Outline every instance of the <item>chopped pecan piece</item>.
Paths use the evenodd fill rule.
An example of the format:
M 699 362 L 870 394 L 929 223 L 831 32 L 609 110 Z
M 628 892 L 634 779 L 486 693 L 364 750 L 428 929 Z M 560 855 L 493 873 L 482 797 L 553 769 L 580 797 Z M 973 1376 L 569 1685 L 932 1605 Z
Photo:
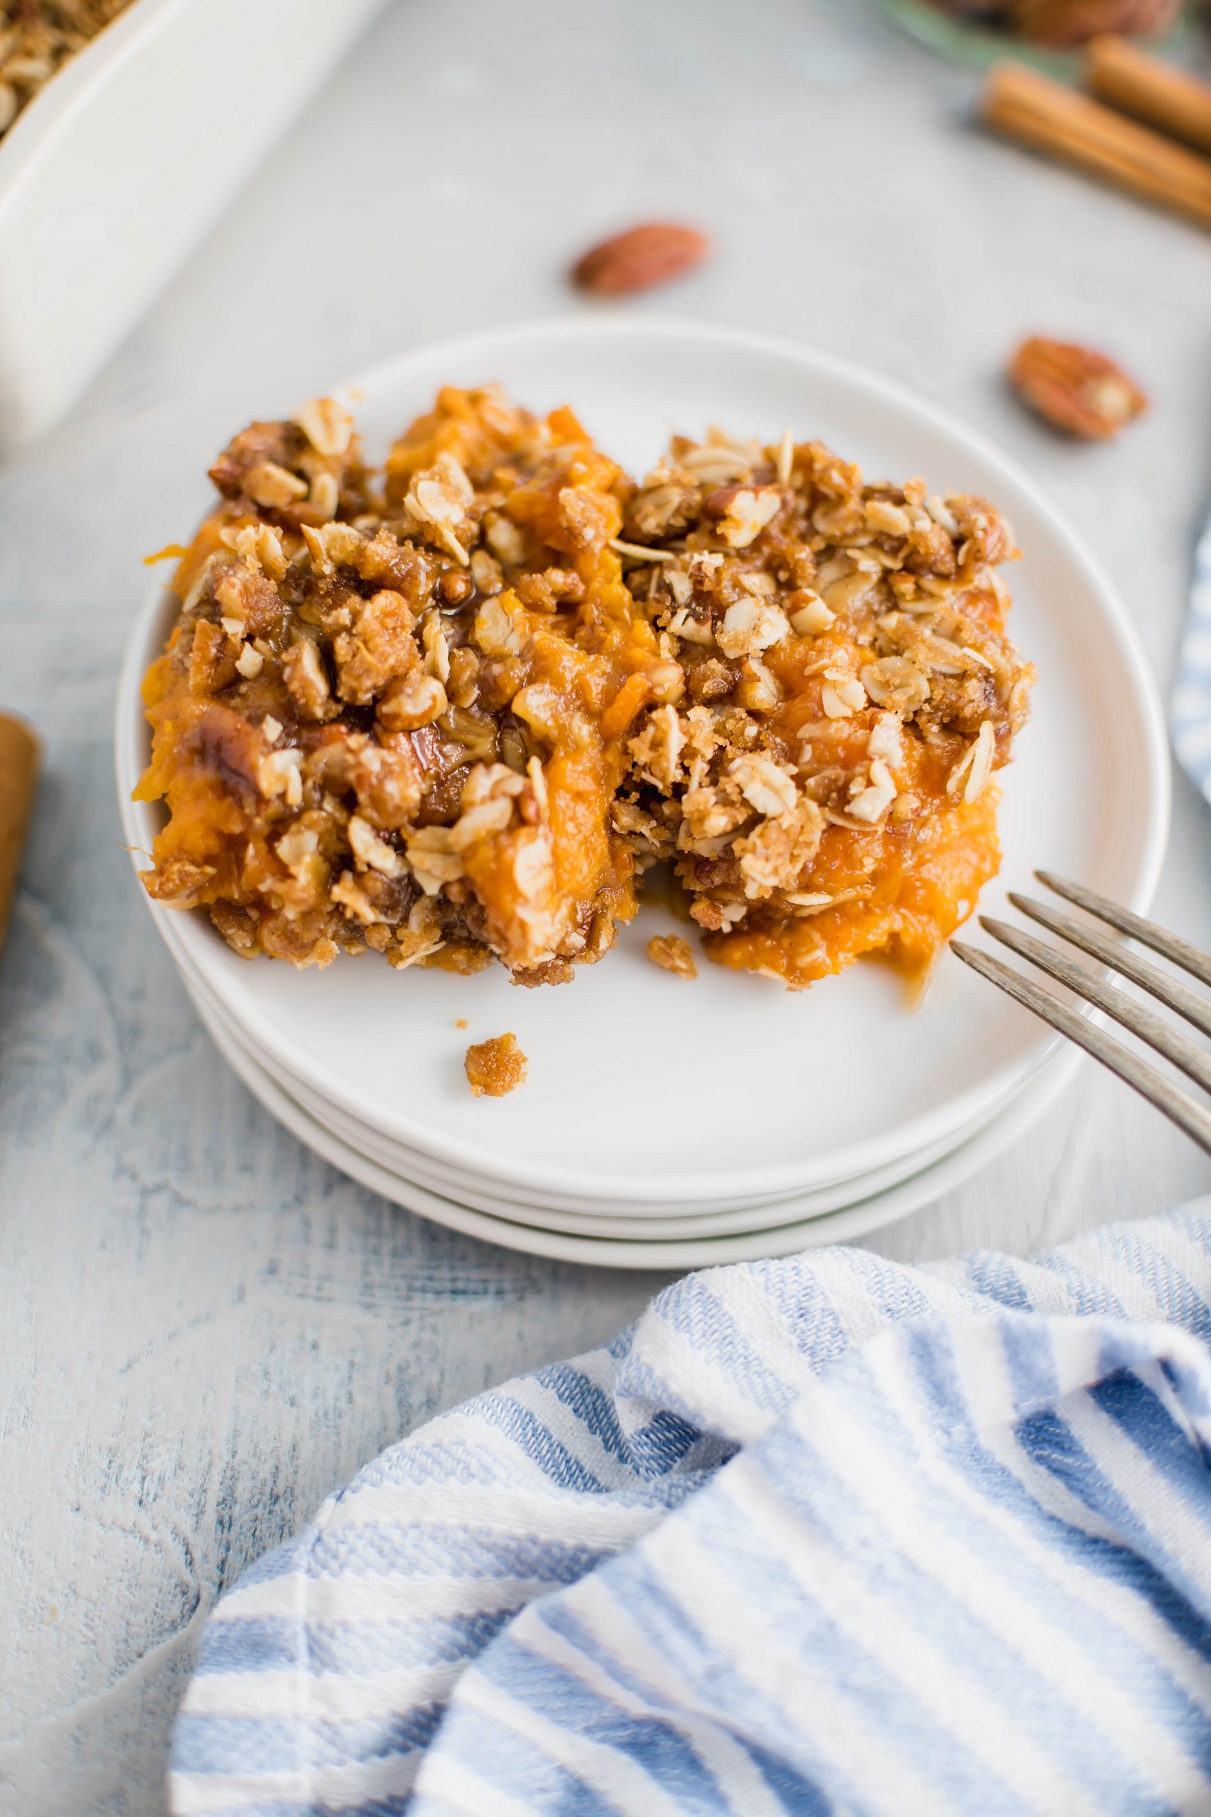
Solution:
M 331 706 L 331 694 L 327 676 L 315 643 L 307 637 L 301 637 L 283 654 L 282 663 L 284 679 L 301 715 L 308 720 L 321 721 L 327 716 Z
M 191 693 L 201 696 L 213 696 L 232 684 L 239 672 L 231 640 L 220 627 L 206 620 L 200 620 L 195 630 L 189 665 L 189 685 Z
M 297 424 L 285 422 L 255 422 L 232 439 L 210 470 L 210 479 L 225 497 L 235 499 L 248 492 L 248 476 L 269 466 L 289 473 L 307 448 L 307 438 Z
M 674 935 L 652 937 L 647 944 L 646 953 L 650 961 L 664 970 L 684 979 L 693 979 L 697 977 L 697 967 L 691 945 L 683 937 Z
M 337 667 L 337 690 L 343 700 L 357 704 L 367 703 L 397 677 L 406 675 L 417 665 L 417 652 L 412 637 L 413 615 L 403 594 L 384 588 L 363 603 L 351 631 L 336 638 L 333 646 Z
M 230 707 L 217 703 L 208 707 L 184 742 L 184 750 L 209 769 L 241 799 L 245 800 L 258 789 L 261 763 L 266 753 L 265 741 L 259 727 Z

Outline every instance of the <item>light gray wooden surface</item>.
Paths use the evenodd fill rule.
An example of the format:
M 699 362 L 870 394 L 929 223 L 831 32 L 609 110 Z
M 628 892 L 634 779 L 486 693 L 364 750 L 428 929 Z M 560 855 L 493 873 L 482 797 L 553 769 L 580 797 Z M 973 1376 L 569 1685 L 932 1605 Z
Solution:
M 602 1338 L 638 1311 L 658 1281 L 532 1261 L 438 1231 L 351 1185 L 281 1132 L 225 1070 L 196 1023 L 120 851 L 110 772 L 110 712 L 119 652 L 145 582 L 139 556 L 188 529 L 208 458 L 250 414 L 272 415 L 402 346 L 462 328 L 580 307 L 560 282 L 567 259 L 602 230 L 659 214 L 702 221 L 718 236 L 718 255 L 700 277 L 639 304 L 782 331 L 876 365 L 979 424 L 1020 456 L 1080 523 L 1119 578 L 1162 685 L 1169 686 L 1192 544 L 1211 474 L 1211 240 L 978 136 L 963 123 L 972 84 L 899 39 L 864 0 L 606 0 L 594 7 L 549 1 L 398 0 L 281 148 L 59 435 L 0 475 L 0 703 L 25 709 L 45 732 L 49 760 L 0 984 L 0 1807 L 23 1817 L 134 1817 L 160 1811 L 166 1740 L 198 1625 L 217 1593 L 380 1447 L 473 1390 Z M 1088 1070 L 1031 1135 L 963 1189 L 875 1241 L 885 1253 L 913 1260 L 979 1244 L 1026 1252 L 1109 1217 L 1144 1215 L 1211 1188 L 1211 1164 L 1117 1084 Z M 1007 348 L 1033 328 L 1119 348 L 1156 397 L 1153 413 L 1111 450 L 1062 445 L 1018 411 L 997 376 Z M 1211 946 L 1211 816 L 1179 780 L 1173 843 L 1157 913 Z

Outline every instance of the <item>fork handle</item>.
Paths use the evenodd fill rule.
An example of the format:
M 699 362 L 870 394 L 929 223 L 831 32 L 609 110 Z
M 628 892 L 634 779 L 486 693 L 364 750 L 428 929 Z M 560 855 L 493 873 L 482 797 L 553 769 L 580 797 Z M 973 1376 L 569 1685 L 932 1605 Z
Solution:
M 964 963 L 1088 1052 L 1162 1112 L 1211 1155 L 1211 1112 L 1099 1027 L 1037 985 L 983 951 L 952 940 L 950 948 Z

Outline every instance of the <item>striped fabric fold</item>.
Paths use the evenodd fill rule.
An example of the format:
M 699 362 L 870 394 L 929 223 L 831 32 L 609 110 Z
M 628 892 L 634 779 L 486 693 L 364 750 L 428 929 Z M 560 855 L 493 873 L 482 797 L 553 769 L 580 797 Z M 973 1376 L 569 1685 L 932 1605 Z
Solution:
M 169 1800 L 176 1817 L 390 1817 L 520 1817 L 524 1814 L 911 1817 L 1157 1817 L 1211 1810 L 1211 1199 L 1146 1223 L 1108 1227 L 1028 1263 L 987 1252 L 916 1268 L 843 1248 L 690 1276 L 667 1290 L 610 1346 L 507 1385 L 436 1420 L 368 1466 L 296 1540 L 261 1561 L 212 1613 L 176 1731 Z

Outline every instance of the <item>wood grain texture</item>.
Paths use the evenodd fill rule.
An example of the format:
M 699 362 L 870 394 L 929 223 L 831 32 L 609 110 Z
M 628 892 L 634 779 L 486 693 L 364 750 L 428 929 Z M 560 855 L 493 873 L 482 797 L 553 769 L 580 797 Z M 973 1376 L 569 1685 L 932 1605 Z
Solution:
M 73 424 L 0 476 L 0 641 L 4 693 L 45 735 L 48 762 L 0 976 L 0 1806 L 3 1817 L 155 1817 L 168 1734 L 201 1615 L 250 1561 L 303 1523 L 330 1489 L 423 1418 L 514 1372 L 587 1347 L 635 1315 L 659 1282 L 529 1260 L 440 1231 L 364 1193 L 303 1150 L 250 1101 L 201 1034 L 136 890 L 112 803 L 108 726 L 121 647 L 145 579 L 139 558 L 187 528 L 206 496 L 201 477 L 217 446 L 251 414 L 285 410 L 362 365 L 424 338 L 573 306 L 560 276 L 577 249 L 629 219 L 701 219 L 721 250 L 666 306 L 803 336 L 919 387 L 1009 445 L 1077 519 L 1119 578 L 1159 676 L 1171 675 L 1193 532 L 1204 508 L 1211 359 L 1202 300 L 1211 288 L 1211 243 L 1198 233 L 959 127 L 970 86 L 847 0 L 771 0 L 741 37 L 726 0 L 626 0 L 569 14 L 550 0 L 487 10 L 468 0 L 405 0 L 388 14 L 117 360 Z M 1211 1187 L 1209 1164 L 1126 1090 L 1088 1068 L 1033 1133 L 968 1185 L 876 1242 L 906 1260 L 982 1245 L 1030 1252 L 1107 1218 L 1146 1214 Z M 1158 400 L 1115 449 L 1071 449 L 1019 411 L 998 378 L 1006 351 L 1036 327 L 1120 350 Z M 1158 917 L 1211 947 L 1211 815 L 1183 784 Z M 413 239 L 399 231 L 399 172 L 419 170 L 452 105 L 464 124 L 428 180 L 409 186 L 408 227 L 449 257 L 450 276 L 417 281 Z M 374 246 L 374 275 L 316 258 L 297 284 L 299 235 L 335 210 L 349 247 Z M 506 160 L 488 104 L 505 89 L 517 100 Z

